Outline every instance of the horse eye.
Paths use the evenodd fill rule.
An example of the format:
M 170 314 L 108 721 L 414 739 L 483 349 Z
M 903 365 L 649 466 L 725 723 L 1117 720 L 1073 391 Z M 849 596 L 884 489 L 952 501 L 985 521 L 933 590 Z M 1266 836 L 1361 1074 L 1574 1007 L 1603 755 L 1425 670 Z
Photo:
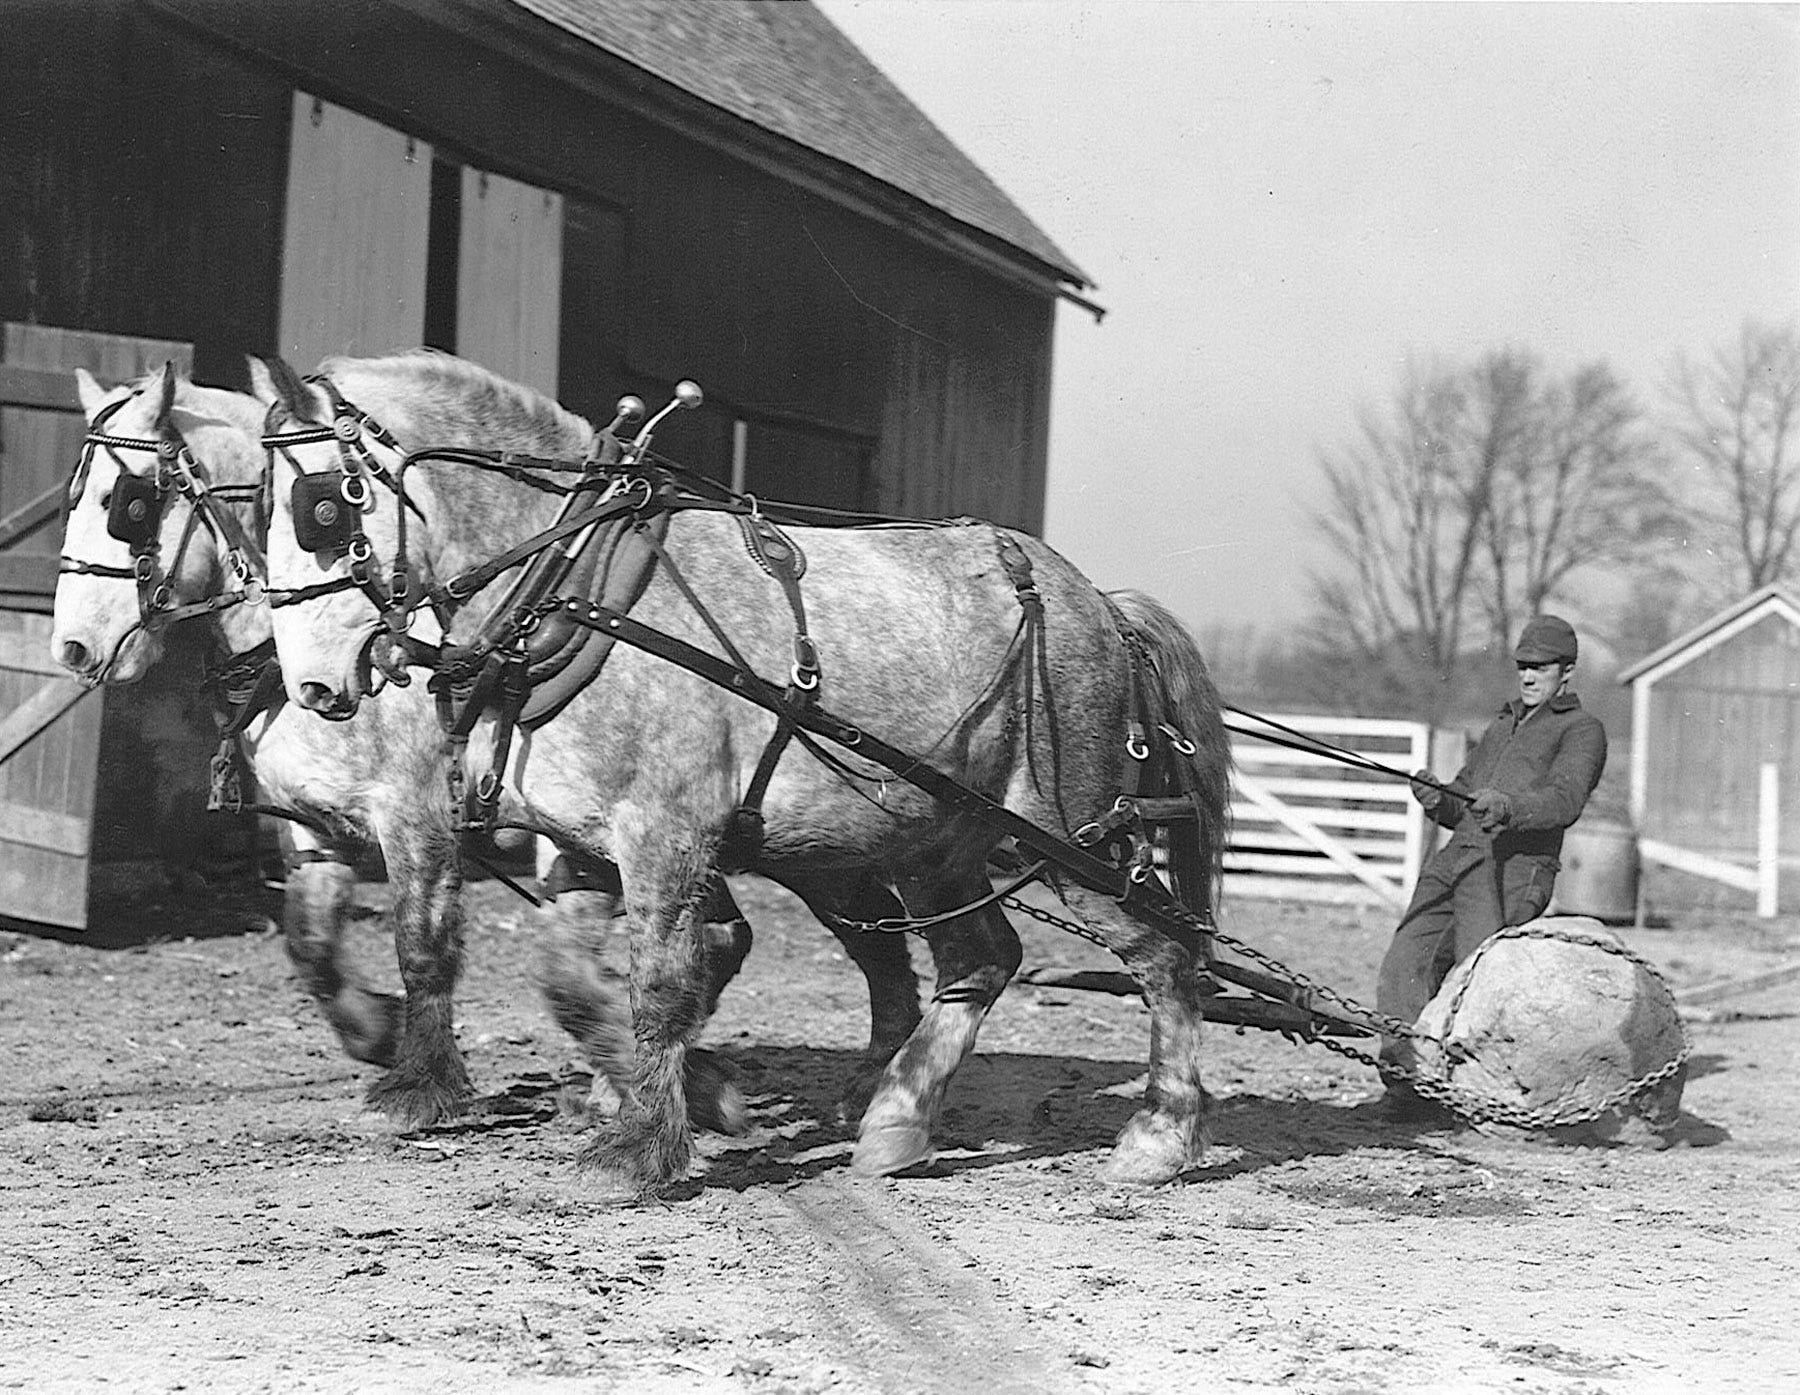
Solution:
M 100 507 L 105 508 L 110 506 L 112 495 L 111 488 L 104 490 L 98 501 Z

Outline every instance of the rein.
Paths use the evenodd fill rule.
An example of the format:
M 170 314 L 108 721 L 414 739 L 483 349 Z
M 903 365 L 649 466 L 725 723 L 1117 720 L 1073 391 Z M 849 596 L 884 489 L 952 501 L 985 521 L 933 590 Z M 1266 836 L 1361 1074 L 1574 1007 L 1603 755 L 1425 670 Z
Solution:
M 744 870 L 756 863 L 762 838 L 761 800 L 788 744 L 795 740 L 842 775 L 847 768 L 820 741 L 853 753 L 949 806 L 979 819 L 1036 856 L 1035 865 L 995 896 L 923 920 L 844 924 L 879 930 L 924 929 L 1008 895 L 1055 868 L 1095 891 L 1139 903 L 1176 934 L 1203 942 L 1211 927 L 1182 906 L 1152 875 L 1156 832 L 1196 820 L 1194 779 L 1183 758 L 1195 749 L 1163 716 L 1143 646 L 1117 613 L 1137 714 L 1127 732 L 1127 787 L 1108 814 L 1064 841 L 935 767 L 835 716 L 817 702 L 821 676 L 800 585 L 806 566 L 803 554 L 760 503 L 650 454 L 651 431 L 672 409 L 699 404 L 699 390 L 688 383 L 627 442 L 618 433 L 644 411 L 639 400 L 626 397 L 587 461 L 575 462 L 457 447 L 429 447 L 402 454 L 395 438 L 320 378 L 334 407 L 334 424 L 281 429 L 273 406 L 262 444 L 286 459 L 295 476 L 291 500 L 297 543 L 351 562 L 347 574 L 301 587 L 267 591 L 271 607 L 296 605 L 351 589 L 362 590 L 382 619 L 388 640 L 373 661 L 391 676 L 408 663 L 428 667 L 447 746 L 453 826 L 461 834 L 495 827 L 505 761 L 530 689 L 528 641 L 551 618 L 660 657 L 773 713 L 777 722 L 721 841 L 720 865 Z M 407 471 L 428 461 L 496 471 L 569 498 L 557 520 L 487 560 L 415 594 L 408 583 L 407 511 L 425 517 L 405 492 Z M 794 621 L 793 659 L 785 685 L 766 679 L 752 668 L 648 525 L 658 516 L 695 509 L 736 515 L 748 555 L 779 586 Z M 717 642 L 724 658 L 631 618 L 628 607 L 562 594 L 559 587 L 584 546 L 606 527 L 641 532 L 658 565 Z M 1032 694 L 1041 654 L 1043 608 L 1024 549 L 1000 533 L 999 560 L 1021 606 L 1020 624 L 1002 670 L 1023 666 L 1027 723 L 1034 721 Z M 503 574 L 531 564 L 467 644 L 421 645 L 405 633 L 411 613 L 425 603 L 452 613 Z M 392 586 L 381 586 L 362 518 L 374 505 L 366 474 L 379 479 L 398 503 Z M 491 767 L 466 791 L 462 753 L 480 718 L 495 718 Z M 292 448 L 335 442 L 339 468 L 308 471 Z M 401 457 L 392 472 L 380 470 L 362 434 Z M 578 476 L 568 487 L 540 477 L 559 472 Z M 877 525 L 958 526 L 875 518 Z M 1188 879 L 1199 876 L 1197 851 L 1183 869 Z M 1152 774 L 1153 741 L 1162 758 Z

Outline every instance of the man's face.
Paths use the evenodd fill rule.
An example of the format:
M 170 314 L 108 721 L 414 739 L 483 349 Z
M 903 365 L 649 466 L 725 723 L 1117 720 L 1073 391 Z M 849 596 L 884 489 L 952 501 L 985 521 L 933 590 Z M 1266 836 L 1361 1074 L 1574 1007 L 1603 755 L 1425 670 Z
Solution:
M 1521 702 L 1526 709 L 1536 709 L 1562 690 L 1574 665 L 1558 661 L 1549 661 L 1541 664 L 1517 663 Z

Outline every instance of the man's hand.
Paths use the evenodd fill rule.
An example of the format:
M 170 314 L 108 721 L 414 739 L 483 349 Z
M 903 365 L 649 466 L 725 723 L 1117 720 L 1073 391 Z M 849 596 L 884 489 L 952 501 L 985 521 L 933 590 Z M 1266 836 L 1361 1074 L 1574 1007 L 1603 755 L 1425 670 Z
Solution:
M 1493 833 L 1507 826 L 1512 817 L 1512 808 L 1509 796 L 1496 788 L 1488 787 L 1477 791 L 1471 801 L 1471 808 L 1484 831 Z
M 1422 769 L 1414 773 L 1410 785 L 1412 795 L 1428 815 L 1435 815 L 1443 800 L 1443 793 L 1435 782 L 1435 778 L 1430 770 Z

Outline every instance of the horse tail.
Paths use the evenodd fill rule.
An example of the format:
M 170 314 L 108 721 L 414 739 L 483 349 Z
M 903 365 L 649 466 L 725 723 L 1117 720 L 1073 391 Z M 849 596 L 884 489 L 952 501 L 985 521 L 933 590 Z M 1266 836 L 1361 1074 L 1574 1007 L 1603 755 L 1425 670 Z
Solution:
M 1220 698 L 1195 639 L 1181 621 L 1152 596 L 1133 590 L 1108 592 L 1108 598 L 1143 642 L 1159 681 L 1171 721 L 1194 748 L 1191 757 L 1170 750 L 1171 759 L 1184 760 L 1189 767 L 1197 821 L 1198 865 L 1183 876 L 1180 858 L 1171 846 L 1171 869 L 1177 897 L 1192 910 L 1210 913 L 1216 905 L 1230 825 L 1231 751 Z

